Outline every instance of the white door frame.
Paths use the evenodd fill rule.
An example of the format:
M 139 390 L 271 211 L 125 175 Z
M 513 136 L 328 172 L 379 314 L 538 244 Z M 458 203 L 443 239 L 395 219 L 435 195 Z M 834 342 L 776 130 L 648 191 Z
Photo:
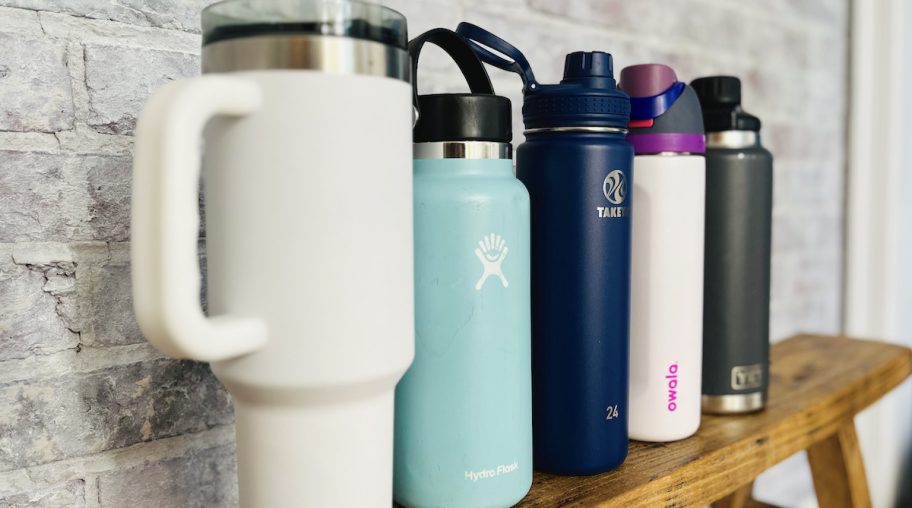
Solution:
M 912 109 L 905 98 L 909 94 L 908 79 L 912 79 L 912 69 L 907 52 L 912 41 L 903 31 L 912 17 L 911 6 L 904 6 L 906 0 L 853 0 L 851 4 L 848 148 L 848 163 L 846 181 L 846 232 L 843 328 L 847 335 L 907 343 L 899 324 L 902 309 L 899 300 L 901 278 L 911 273 L 901 269 L 897 238 L 903 226 L 899 212 L 905 159 L 912 143 L 912 129 L 906 115 Z M 858 417 L 857 423 L 874 507 L 892 506 L 899 478 L 903 439 L 908 437 L 908 426 L 902 423 L 901 408 L 909 402 L 908 386 L 904 384 L 903 391 L 892 394 Z

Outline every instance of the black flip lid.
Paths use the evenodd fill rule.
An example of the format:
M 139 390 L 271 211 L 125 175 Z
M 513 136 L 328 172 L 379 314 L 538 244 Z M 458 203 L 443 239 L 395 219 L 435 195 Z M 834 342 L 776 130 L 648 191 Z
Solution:
M 439 28 L 430 30 L 412 40 L 409 44 L 409 52 L 412 58 L 412 74 L 415 106 L 418 116 L 413 132 L 414 143 L 453 141 L 488 141 L 508 143 L 512 141 L 512 117 L 510 100 L 505 97 L 495 95 L 488 75 L 482 63 L 463 37 L 448 29 Z M 417 67 L 421 50 L 425 42 L 433 43 L 448 53 L 457 65 L 468 83 L 471 93 L 417 95 Z
M 713 76 L 695 79 L 690 85 L 696 92 L 700 101 L 703 113 L 705 132 L 715 132 L 731 130 L 759 131 L 761 127 L 761 121 L 756 117 L 742 110 L 741 105 L 741 83 L 739 78 L 731 76 Z

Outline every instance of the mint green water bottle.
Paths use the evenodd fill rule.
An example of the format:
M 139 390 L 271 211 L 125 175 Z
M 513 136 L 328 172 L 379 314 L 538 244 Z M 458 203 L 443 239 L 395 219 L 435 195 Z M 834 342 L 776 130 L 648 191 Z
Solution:
M 416 360 L 396 387 L 394 498 L 405 507 L 504 507 L 517 503 L 528 491 L 532 483 L 530 296 L 530 210 L 527 189 L 513 176 L 510 100 L 494 95 L 486 70 L 461 37 L 448 30 L 436 29 L 421 35 L 409 44 L 415 70 L 422 45 L 427 41 L 442 47 L 456 62 L 470 85 L 471 94 L 416 95 L 418 118 L 414 131 L 414 204 L 416 319 Z

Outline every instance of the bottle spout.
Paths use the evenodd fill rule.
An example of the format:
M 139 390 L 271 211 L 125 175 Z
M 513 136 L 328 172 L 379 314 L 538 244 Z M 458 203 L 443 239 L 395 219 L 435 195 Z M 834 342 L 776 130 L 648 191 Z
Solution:
M 525 56 L 515 47 L 499 37 L 479 26 L 466 22 L 462 22 L 457 26 L 456 33 L 465 38 L 482 61 L 500 69 L 518 74 L 523 82 L 523 91 L 525 95 L 537 91 L 539 87 L 529 63 Z

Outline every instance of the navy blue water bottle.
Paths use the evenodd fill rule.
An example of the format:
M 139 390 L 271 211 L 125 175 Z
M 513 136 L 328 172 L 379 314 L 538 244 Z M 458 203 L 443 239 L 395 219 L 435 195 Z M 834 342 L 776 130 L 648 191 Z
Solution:
M 600 52 L 575 52 L 567 55 L 561 84 L 545 85 L 537 83 L 526 59 L 517 49 L 482 28 L 463 22 L 456 31 L 477 44 L 472 47 L 486 63 L 520 74 L 524 83 L 523 115 L 526 140 L 517 150 L 517 176 L 526 186 L 531 197 L 533 388 L 533 463 L 537 470 L 570 475 L 596 474 L 619 466 L 627 456 L 627 424 L 631 223 L 630 219 L 633 149 L 625 138 L 630 111 L 630 100 L 615 84 L 611 54 Z M 507 60 L 485 49 L 490 47 L 513 60 Z

